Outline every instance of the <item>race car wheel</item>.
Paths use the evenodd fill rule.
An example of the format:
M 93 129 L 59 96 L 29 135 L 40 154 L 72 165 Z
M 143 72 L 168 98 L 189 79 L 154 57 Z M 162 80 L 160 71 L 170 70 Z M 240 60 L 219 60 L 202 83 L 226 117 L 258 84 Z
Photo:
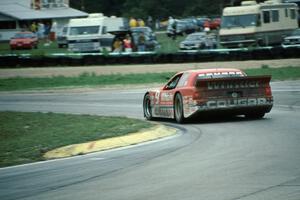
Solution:
M 249 119 L 260 119 L 264 117 L 265 113 L 249 113 L 244 115 L 246 116 L 245 117 Z
M 152 118 L 152 113 L 151 109 L 152 111 L 150 96 L 149 94 L 146 94 L 144 98 L 143 105 L 143 107 L 144 115 L 147 120 L 151 120 L 153 117 Z
M 184 119 L 183 108 L 183 102 L 182 97 L 180 93 L 177 93 L 174 100 L 174 112 L 175 120 L 179 123 L 184 123 L 185 117 Z

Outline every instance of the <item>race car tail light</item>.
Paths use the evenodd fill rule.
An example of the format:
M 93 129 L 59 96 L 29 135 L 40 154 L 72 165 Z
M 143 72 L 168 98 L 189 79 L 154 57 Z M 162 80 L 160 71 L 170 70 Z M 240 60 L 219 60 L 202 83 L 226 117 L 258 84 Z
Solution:
M 265 95 L 268 96 L 272 96 L 271 86 L 270 88 L 270 86 L 266 86 L 265 89 Z

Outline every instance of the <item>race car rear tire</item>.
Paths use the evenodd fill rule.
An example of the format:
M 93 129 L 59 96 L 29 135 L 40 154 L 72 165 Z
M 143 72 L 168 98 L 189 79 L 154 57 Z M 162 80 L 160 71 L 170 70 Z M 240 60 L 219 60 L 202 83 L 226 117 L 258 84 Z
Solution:
M 264 117 L 265 113 L 249 113 L 244 115 L 246 116 L 245 117 L 249 119 L 260 119 Z
M 143 108 L 144 116 L 147 120 L 151 120 L 153 119 L 152 115 L 152 111 L 151 102 L 150 96 L 151 95 L 147 94 L 144 97 L 143 104 Z
M 174 100 L 174 116 L 175 120 L 179 123 L 184 123 L 185 120 L 183 110 L 183 102 L 182 97 L 180 93 L 177 93 Z

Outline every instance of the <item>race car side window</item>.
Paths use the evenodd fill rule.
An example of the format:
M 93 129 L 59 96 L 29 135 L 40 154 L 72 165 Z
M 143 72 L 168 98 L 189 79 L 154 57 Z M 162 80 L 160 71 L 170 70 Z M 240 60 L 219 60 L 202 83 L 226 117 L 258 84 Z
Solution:
M 179 81 L 182 76 L 182 74 L 179 74 L 176 76 L 170 81 L 168 83 L 164 88 L 166 90 L 170 90 L 176 88 L 177 85 Z
M 188 81 L 188 80 L 190 73 L 187 72 L 183 74 L 180 79 L 177 85 L 177 87 L 183 87 L 187 85 Z

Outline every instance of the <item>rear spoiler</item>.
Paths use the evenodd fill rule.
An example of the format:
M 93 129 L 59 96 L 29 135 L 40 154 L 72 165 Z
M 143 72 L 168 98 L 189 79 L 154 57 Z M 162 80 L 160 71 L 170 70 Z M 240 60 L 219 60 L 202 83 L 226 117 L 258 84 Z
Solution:
M 242 89 L 257 88 L 269 86 L 269 83 L 271 79 L 271 76 L 267 75 L 263 75 L 265 76 L 253 76 L 235 77 L 215 78 L 209 78 L 205 79 L 199 78 L 196 81 L 196 87 L 205 88 L 209 90 L 226 89 Z

